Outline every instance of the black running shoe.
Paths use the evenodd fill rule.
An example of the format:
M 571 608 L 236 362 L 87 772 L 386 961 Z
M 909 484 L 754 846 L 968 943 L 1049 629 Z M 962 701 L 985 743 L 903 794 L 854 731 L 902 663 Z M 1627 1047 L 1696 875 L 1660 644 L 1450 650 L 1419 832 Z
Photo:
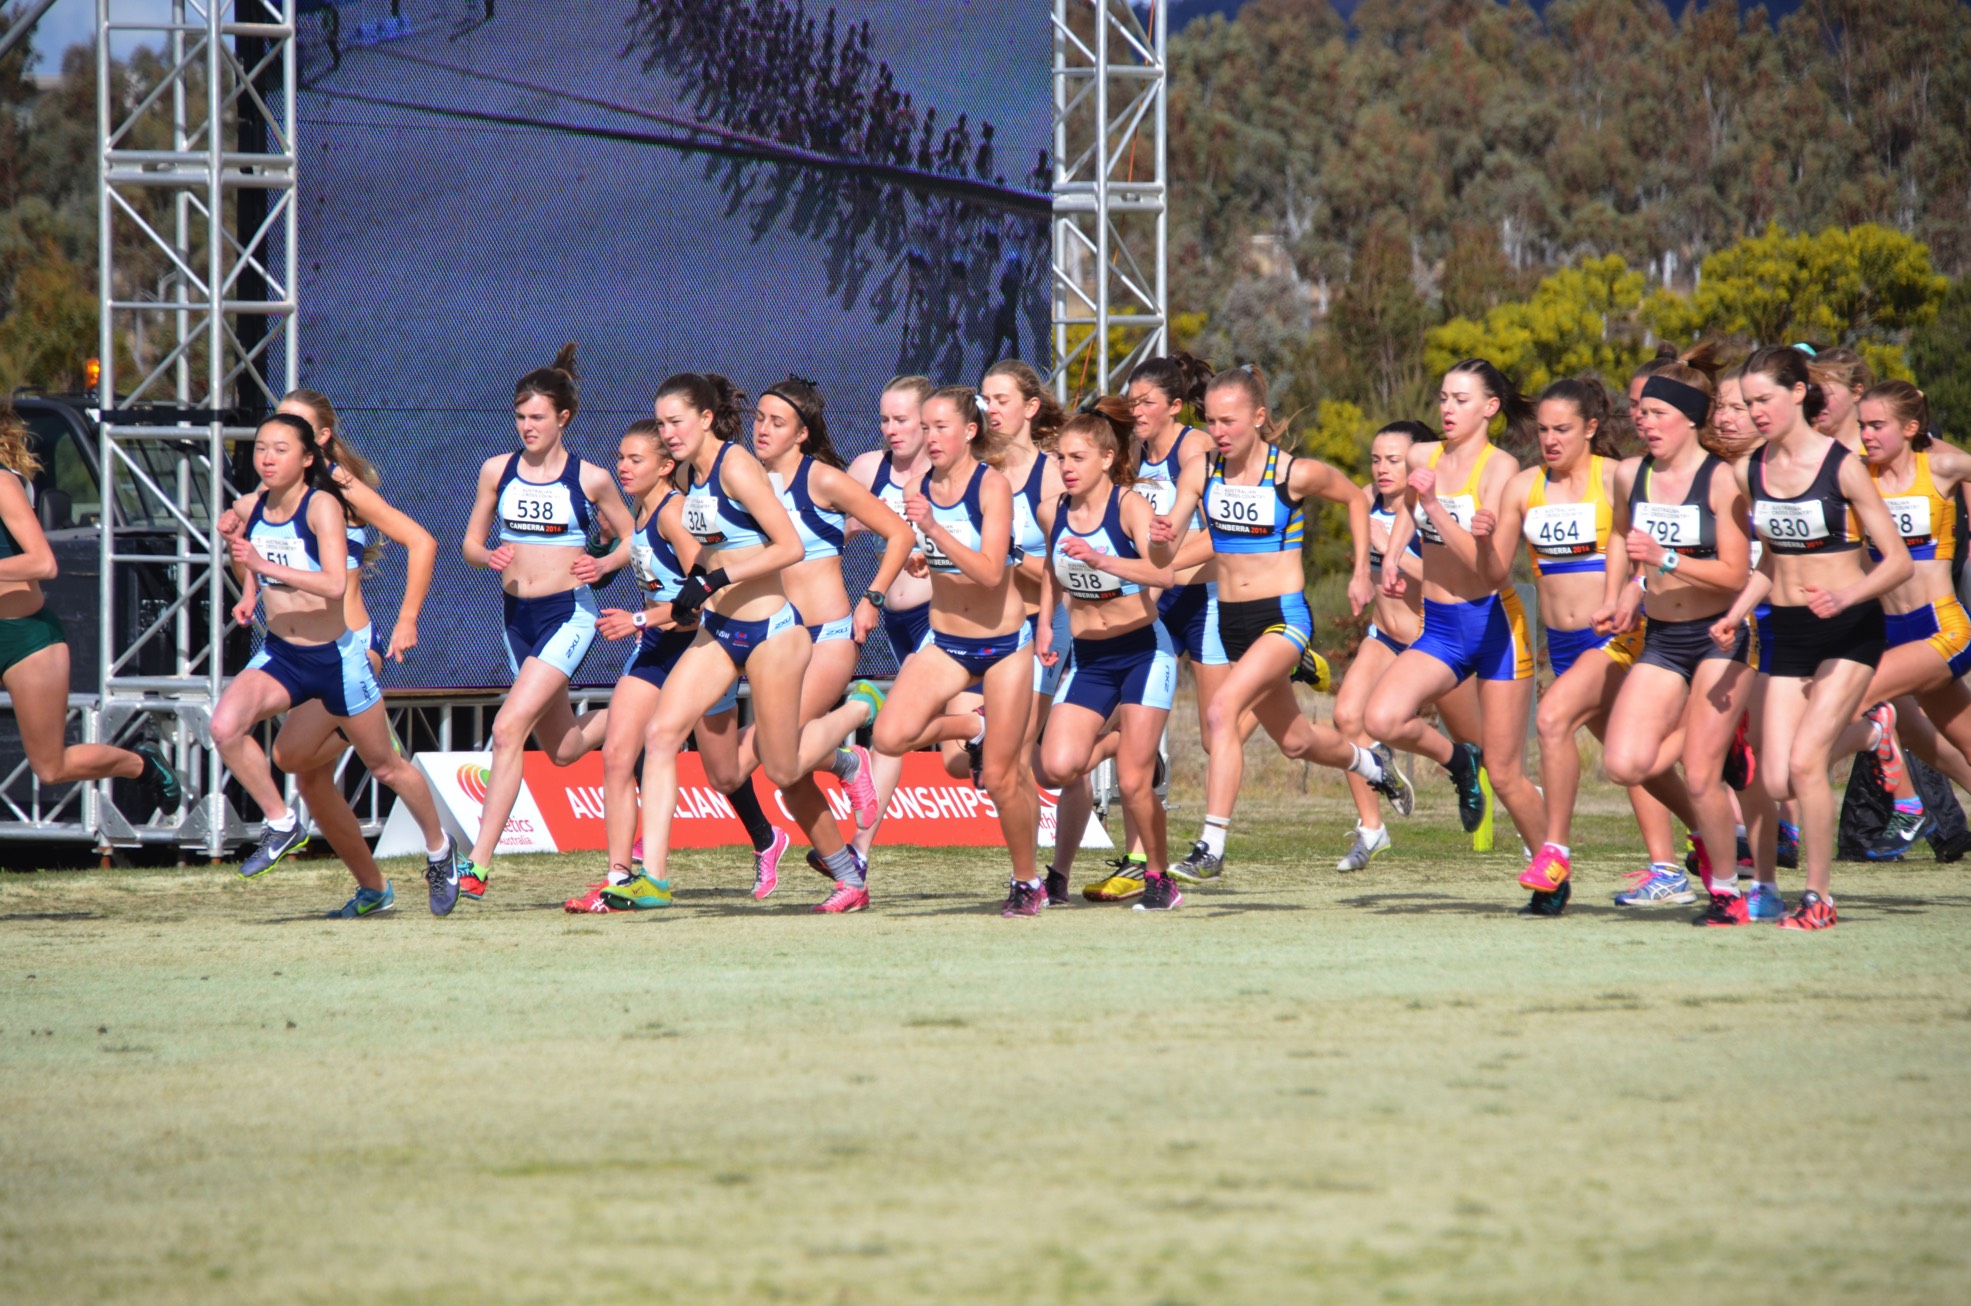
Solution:
M 1064 905 L 1070 902 L 1068 876 L 1055 870 L 1054 865 L 1048 864 L 1044 881 L 1049 906 Z
M 1453 770 L 1451 777 L 1458 796 L 1459 819 L 1465 833 L 1476 831 L 1483 822 L 1486 810 L 1486 800 L 1479 775 L 1482 764 L 1482 753 L 1476 744 L 1458 743 L 1453 746 L 1465 755 L 1468 763 L 1463 780 Z
M 1169 778 L 1168 762 L 1163 752 L 1160 748 L 1155 755 L 1152 786 L 1153 792 L 1162 793 L 1166 792 Z
M 138 781 L 157 812 L 178 812 L 196 799 L 186 778 L 169 765 L 161 751 L 153 744 L 141 743 L 130 749 L 142 759 L 145 768 Z
M 1183 903 L 1183 897 L 1170 875 L 1146 876 L 1144 892 L 1132 909 L 1138 911 L 1173 911 Z
M 1561 882 L 1558 888 L 1552 891 L 1534 891 L 1528 903 L 1519 912 L 1522 916 L 1552 918 L 1561 916 L 1571 896 L 1572 878 Z
M 1396 767 L 1391 749 L 1385 744 L 1377 743 L 1370 750 L 1381 768 L 1381 780 L 1368 783 L 1372 789 L 1391 803 L 1399 814 L 1407 818 L 1414 812 L 1414 791 L 1409 781 Z

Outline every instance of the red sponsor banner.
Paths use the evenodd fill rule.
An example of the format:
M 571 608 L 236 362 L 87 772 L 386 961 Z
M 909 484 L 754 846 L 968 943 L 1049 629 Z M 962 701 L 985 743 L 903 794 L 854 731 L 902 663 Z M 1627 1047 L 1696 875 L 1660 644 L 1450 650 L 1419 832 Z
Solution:
M 905 757 L 903 774 L 877 835 L 878 844 L 991 847 L 1004 847 L 997 810 L 988 794 L 946 774 L 938 754 L 917 753 Z M 525 788 L 536 804 L 559 851 L 605 849 L 603 769 L 599 754 L 591 753 L 568 767 L 555 767 L 544 753 L 530 752 L 525 755 Z M 670 833 L 670 846 L 687 848 L 744 845 L 749 841 L 727 798 L 708 782 L 698 754 L 685 752 L 678 759 L 679 792 Z M 766 815 L 798 845 L 807 842 L 778 789 L 756 773 L 753 783 Z M 846 836 L 855 829 L 849 801 L 832 774 L 817 777 L 832 813 Z M 1053 794 L 1042 791 L 1043 843 L 1052 839 Z M 1106 834 L 1091 820 L 1086 846 L 1110 847 Z

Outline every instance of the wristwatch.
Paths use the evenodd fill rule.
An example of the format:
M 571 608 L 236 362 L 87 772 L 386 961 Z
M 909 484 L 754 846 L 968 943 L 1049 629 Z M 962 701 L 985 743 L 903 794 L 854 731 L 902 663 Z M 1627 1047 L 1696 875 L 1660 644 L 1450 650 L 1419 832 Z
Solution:
M 866 591 L 863 597 L 875 608 L 880 611 L 885 607 L 885 597 L 883 593 L 872 588 Z
M 1658 569 L 1659 574 L 1667 575 L 1673 573 L 1677 570 L 1681 560 L 1678 552 L 1674 550 L 1666 550 Z
M 634 627 L 641 630 L 647 628 L 648 624 L 648 619 L 646 611 L 639 609 L 632 614 L 631 619 Z

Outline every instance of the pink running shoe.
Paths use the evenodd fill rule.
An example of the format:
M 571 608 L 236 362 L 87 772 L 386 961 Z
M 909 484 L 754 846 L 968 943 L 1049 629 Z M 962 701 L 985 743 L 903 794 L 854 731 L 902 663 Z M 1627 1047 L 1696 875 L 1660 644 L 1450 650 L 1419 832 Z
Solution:
M 866 886 L 851 886 L 838 881 L 829 897 L 811 909 L 816 914 L 846 914 L 865 910 L 869 905 L 869 894 Z
M 1878 726 L 1879 736 L 1873 750 L 1880 770 L 1883 791 L 1892 795 L 1900 787 L 1904 773 L 1894 734 L 1897 722 L 1896 710 L 1892 703 L 1884 702 L 1875 705 L 1864 714 L 1864 718 Z
M 580 914 L 610 914 L 614 909 L 609 906 L 602 897 L 602 891 L 610 885 L 605 881 L 590 885 L 583 894 L 565 901 L 564 908 L 566 912 Z
M 641 866 L 643 859 L 643 842 L 640 834 L 633 843 L 631 851 L 631 861 L 633 866 Z
M 1572 872 L 1569 858 L 1562 854 L 1552 844 L 1544 844 L 1528 866 L 1517 879 L 1521 885 L 1537 892 L 1555 893 Z
M 784 831 L 775 828 L 773 841 L 767 850 L 755 852 L 756 868 L 756 877 L 752 895 L 756 900 L 764 900 L 774 892 L 778 883 L 777 866 L 790 845 L 790 838 Z
M 871 755 L 862 745 L 850 745 L 849 750 L 858 761 L 855 776 L 844 783 L 843 787 L 852 804 L 853 816 L 859 829 L 870 829 L 876 822 L 880 813 L 874 781 Z

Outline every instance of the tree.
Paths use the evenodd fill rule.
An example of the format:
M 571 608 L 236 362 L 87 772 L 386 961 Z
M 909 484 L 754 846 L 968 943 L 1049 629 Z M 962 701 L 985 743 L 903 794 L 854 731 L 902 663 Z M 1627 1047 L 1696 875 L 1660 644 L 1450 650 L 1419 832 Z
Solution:
M 1908 346 L 1908 360 L 1915 377 L 1929 401 L 1934 429 L 1959 444 L 1971 438 L 1971 278 L 1961 278 L 1953 285 L 1932 321 L 1912 333 Z
M 1429 308 L 1416 286 L 1408 232 L 1400 218 L 1390 214 L 1367 236 L 1349 280 L 1335 300 L 1329 315 L 1329 337 L 1338 357 L 1329 374 L 1336 392 L 1387 410 L 1395 396 L 1414 385 L 1420 372 L 1422 335 L 1430 320 Z
M 1627 374 L 1651 352 L 1636 317 L 1643 301 L 1645 278 L 1616 254 L 1559 270 L 1542 280 L 1527 301 L 1499 305 L 1479 320 L 1459 317 L 1429 331 L 1426 338 L 1425 363 L 1431 374 L 1440 374 L 1465 357 L 1486 357 L 1531 394 L 1560 378 L 1592 371 L 1609 377 Z

